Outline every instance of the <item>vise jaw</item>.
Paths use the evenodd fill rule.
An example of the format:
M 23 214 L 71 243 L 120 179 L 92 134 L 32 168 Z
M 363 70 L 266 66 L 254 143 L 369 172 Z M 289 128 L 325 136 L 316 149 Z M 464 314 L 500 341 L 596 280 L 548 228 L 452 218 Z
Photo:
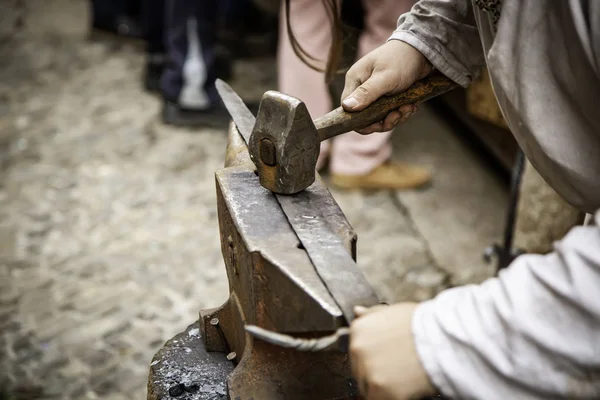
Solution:
M 200 325 L 207 352 L 226 352 L 236 365 L 227 382 L 229 398 L 242 400 L 259 399 L 347 399 L 358 398 L 358 390 L 351 377 L 348 356 L 342 353 L 304 353 L 271 345 L 253 338 L 243 329 L 246 324 L 256 325 L 269 330 L 307 338 L 324 336 L 345 325 L 343 314 L 320 277 L 273 194 L 260 185 L 246 145 L 235 126 L 230 124 L 225 167 L 216 172 L 217 201 L 221 246 L 229 283 L 230 297 L 220 308 L 200 311 Z M 356 235 L 337 204 L 318 176 L 310 192 L 311 204 L 319 208 L 331 228 L 340 238 L 347 252 L 356 260 Z

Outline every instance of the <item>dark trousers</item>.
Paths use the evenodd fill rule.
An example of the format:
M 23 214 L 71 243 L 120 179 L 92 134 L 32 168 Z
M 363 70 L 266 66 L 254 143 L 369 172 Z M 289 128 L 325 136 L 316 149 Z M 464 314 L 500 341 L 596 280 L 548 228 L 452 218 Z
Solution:
M 219 2 L 214 0 L 165 0 L 165 30 L 164 41 L 167 59 L 167 63 L 161 81 L 161 90 L 165 99 L 178 104 L 183 108 L 198 109 L 208 108 L 218 102 L 218 97 L 215 86 L 215 48 L 216 44 L 219 12 Z
M 139 2 L 134 0 L 91 0 L 93 20 L 93 27 L 111 30 L 115 28 L 115 22 L 118 17 L 128 16 L 129 17 L 138 17 L 140 12 L 139 6 Z
M 143 0 L 141 5 L 142 11 L 142 20 L 145 37 L 147 44 L 147 52 L 151 55 L 163 55 L 165 52 L 165 15 L 166 7 L 165 0 Z

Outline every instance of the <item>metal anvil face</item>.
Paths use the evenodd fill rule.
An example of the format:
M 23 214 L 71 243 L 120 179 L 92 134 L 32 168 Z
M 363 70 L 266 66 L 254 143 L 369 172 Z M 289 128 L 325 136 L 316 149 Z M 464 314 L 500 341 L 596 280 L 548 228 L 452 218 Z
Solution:
M 216 172 L 218 211 L 222 251 L 228 275 L 230 294 L 228 301 L 218 309 L 201 311 L 202 334 L 208 351 L 235 352 L 237 365 L 227 380 L 230 399 L 349 399 L 359 395 L 351 378 L 349 362 L 346 353 L 303 353 L 277 347 L 254 339 L 244 331 L 245 324 L 252 324 L 274 331 L 308 337 L 324 336 L 344 325 L 345 321 L 341 311 L 324 284 L 273 194 L 259 184 L 257 175 L 245 144 L 232 123 L 228 145 L 226 167 Z M 332 230 L 342 239 L 343 246 L 355 259 L 356 237 L 349 223 L 323 183 L 318 179 L 307 191 L 311 204 L 319 208 Z
M 315 181 L 315 169 L 319 152 L 320 141 L 317 135 L 317 131 L 305 104 L 296 98 L 274 91 L 267 91 L 262 98 L 249 146 L 252 159 L 257 167 L 262 185 L 277 193 L 286 194 L 296 193 L 310 186 Z

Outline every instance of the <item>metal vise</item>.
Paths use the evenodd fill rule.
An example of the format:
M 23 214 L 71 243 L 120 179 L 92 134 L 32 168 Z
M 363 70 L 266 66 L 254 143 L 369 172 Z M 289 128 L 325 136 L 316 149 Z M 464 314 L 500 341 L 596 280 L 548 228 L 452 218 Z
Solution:
M 166 365 L 190 365 L 185 371 L 180 368 L 178 374 L 186 375 L 187 383 L 226 380 L 227 397 L 216 397 L 242 400 L 301 399 L 359 399 L 358 389 L 352 378 L 347 354 L 332 352 L 300 352 L 275 346 L 252 338 L 244 329 L 246 324 L 256 325 L 269 330 L 309 338 L 325 336 L 346 324 L 343 314 L 323 283 L 273 194 L 260 185 L 246 144 L 232 123 L 229 134 L 225 168 L 216 172 L 217 202 L 222 252 L 229 282 L 230 297 L 220 308 L 200 311 L 199 326 L 203 343 L 185 344 L 193 351 L 186 353 L 179 351 L 183 339 L 190 343 L 190 335 L 182 334 L 172 340 L 156 355 L 152 364 L 148 389 L 148 399 L 162 399 L 167 390 L 177 387 L 176 373 L 167 370 Z M 347 251 L 356 259 L 356 235 L 337 204 L 319 177 L 311 189 L 310 203 L 322 212 L 331 228 L 342 240 Z M 194 399 L 216 398 L 197 390 Z M 232 363 L 234 367 L 222 368 L 223 362 Z M 328 248 L 322 248 L 323 254 L 327 257 Z M 208 357 L 219 353 L 223 353 L 216 357 Z M 203 367 L 194 369 L 194 365 Z

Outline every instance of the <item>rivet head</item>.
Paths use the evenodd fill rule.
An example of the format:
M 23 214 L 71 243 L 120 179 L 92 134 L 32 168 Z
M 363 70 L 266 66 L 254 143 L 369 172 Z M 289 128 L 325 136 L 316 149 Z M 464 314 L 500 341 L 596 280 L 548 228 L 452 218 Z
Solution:
M 237 357 L 237 354 L 235 352 L 231 352 L 226 356 L 227 360 L 232 361 Z
M 185 390 L 185 385 L 181 384 L 177 384 L 169 388 L 169 395 L 173 397 L 177 397 L 182 396 Z

